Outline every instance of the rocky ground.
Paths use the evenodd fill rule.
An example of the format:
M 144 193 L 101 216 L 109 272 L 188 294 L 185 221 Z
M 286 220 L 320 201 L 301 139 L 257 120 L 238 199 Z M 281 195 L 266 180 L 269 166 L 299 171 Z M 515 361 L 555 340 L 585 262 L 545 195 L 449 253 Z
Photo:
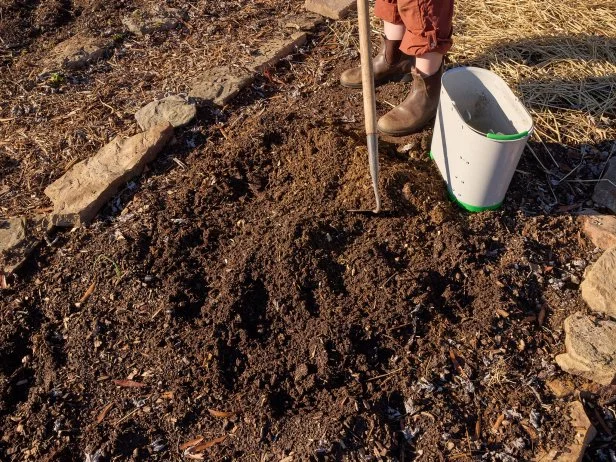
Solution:
M 615 150 L 610 139 L 576 145 L 529 143 L 502 210 L 471 215 L 450 203 L 438 171 L 428 157 L 431 129 L 404 139 L 381 139 L 383 217 L 352 214 L 347 209 L 372 206 L 359 92 L 338 87 L 337 75 L 357 60 L 350 21 L 335 23 L 306 15 L 301 2 L 138 2 L 57 1 L 25 2 L 0 0 L 3 74 L 0 113 L 0 214 L 10 222 L 2 228 L 30 254 L 23 263 L 17 254 L 0 277 L 0 460 L 278 460 L 556 460 L 566 448 L 581 455 L 592 438 L 584 460 L 614 459 L 615 405 L 612 305 L 606 293 L 615 256 L 613 217 L 583 210 L 592 207 L 608 213 L 610 204 L 593 193 L 594 183 L 552 182 L 545 165 L 586 178 L 598 178 Z M 391 83 L 378 90 L 380 114 L 405 95 L 405 88 Z M 133 117 L 147 103 L 170 96 L 169 106 L 152 105 Z

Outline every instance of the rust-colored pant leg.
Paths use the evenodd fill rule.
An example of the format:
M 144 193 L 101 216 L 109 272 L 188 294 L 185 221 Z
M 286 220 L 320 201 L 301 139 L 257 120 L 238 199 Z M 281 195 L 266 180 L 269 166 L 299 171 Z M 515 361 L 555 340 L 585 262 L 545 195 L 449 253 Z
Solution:
M 452 25 L 454 0 L 397 0 L 397 11 L 407 30 L 400 47 L 403 52 L 409 55 L 419 56 L 431 52 L 445 54 L 451 47 L 453 29 Z
M 398 24 L 402 25 L 403 22 L 398 10 L 398 0 L 376 0 L 375 5 L 374 12 L 375 16 L 383 20 L 394 24 Z

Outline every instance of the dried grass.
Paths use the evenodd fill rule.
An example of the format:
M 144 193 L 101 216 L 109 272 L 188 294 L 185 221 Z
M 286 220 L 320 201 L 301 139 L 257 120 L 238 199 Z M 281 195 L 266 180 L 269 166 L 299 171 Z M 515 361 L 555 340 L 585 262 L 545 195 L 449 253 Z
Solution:
M 514 2 L 505 2 L 501 0 L 457 0 L 455 21 L 456 43 L 450 55 L 453 65 L 473 65 L 489 69 L 502 77 L 519 95 L 534 117 L 539 140 L 561 143 L 591 143 L 615 138 L 616 132 L 616 3 L 594 0 L 567 2 L 552 0 L 522 0 Z

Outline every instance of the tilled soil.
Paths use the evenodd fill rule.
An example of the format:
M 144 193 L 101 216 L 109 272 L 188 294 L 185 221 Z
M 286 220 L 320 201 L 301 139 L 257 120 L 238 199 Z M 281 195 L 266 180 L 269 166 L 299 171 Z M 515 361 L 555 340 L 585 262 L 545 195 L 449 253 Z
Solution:
M 337 74 L 352 62 L 348 58 L 329 67 L 319 91 L 303 91 L 297 76 L 309 65 L 301 55 L 261 78 L 226 109 L 202 109 L 195 125 L 176 132 L 176 139 L 139 179 L 129 184 L 91 226 L 52 235 L 2 293 L 2 321 L 0 325 L 0 460 L 191 460 L 182 443 L 197 438 L 212 445 L 197 452 L 207 460 L 320 460 L 531 460 L 542 449 L 565 446 L 572 436 L 566 420 L 565 402 L 552 397 L 544 383 L 558 373 L 552 357 L 563 350 L 561 321 L 574 311 L 586 309 L 578 295 L 579 279 L 594 253 L 580 235 L 577 221 L 565 211 L 544 213 L 551 193 L 534 158 L 526 153 L 503 209 L 496 212 L 468 214 L 450 203 L 437 170 L 427 156 L 431 130 L 402 140 L 381 140 L 382 189 L 386 211 L 381 217 L 351 213 L 347 209 L 372 207 L 359 93 L 336 86 Z M 391 83 L 379 90 L 379 101 L 396 102 L 406 90 Z M 561 185 L 553 193 L 565 205 L 571 192 Z M 326 58 L 329 52 L 316 47 L 308 52 Z

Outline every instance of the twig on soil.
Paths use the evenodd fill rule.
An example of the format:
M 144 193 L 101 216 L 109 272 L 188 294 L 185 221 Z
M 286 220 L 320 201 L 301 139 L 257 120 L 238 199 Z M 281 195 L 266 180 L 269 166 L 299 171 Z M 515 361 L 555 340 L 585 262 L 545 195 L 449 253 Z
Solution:
M 400 368 L 395 370 L 391 372 L 380 375 L 366 380 L 366 382 L 368 382 L 376 380 L 394 375 L 403 370 L 403 367 Z
M 103 105 L 108 108 L 112 111 L 115 113 L 113 114 L 119 114 L 119 112 L 111 106 L 108 104 L 99 99 L 99 102 Z
M 114 422 L 114 425 L 117 425 L 124 421 L 130 417 L 138 411 L 141 408 L 137 407 L 135 408 L 123 417 L 118 420 Z
M 164 309 L 162 308 L 160 308 L 152 315 L 151 320 L 154 320 L 157 315 Z
M 470 438 L 468 430 L 468 427 L 465 427 L 466 437 L 468 447 L 469 451 L 469 455 L 470 453 L 472 457 L 472 450 Z
M 455 460 L 461 458 L 471 458 L 472 460 L 472 454 L 462 453 L 458 454 L 457 454 L 450 456 L 451 461 L 452 460 Z
M 390 332 L 401 329 L 403 328 L 414 324 L 414 322 L 409 322 L 398 326 L 395 326 L 389 329 L 388 332 Z
M 174 156 L 173 160 L 175 163 L 183 169 L 188 169 L 187 165 L 175 157 Z
M 141 388 L 147 386 L 144 383 L 131 380 L 113 380 L 113 383 L 118 386 L 122 387 L 133 388 Z
M 379 288 L 382 289 L 383 289 L 388 282 L 398 274 L 399 273 L 395 272 L 390 276 L 381 284 Z

